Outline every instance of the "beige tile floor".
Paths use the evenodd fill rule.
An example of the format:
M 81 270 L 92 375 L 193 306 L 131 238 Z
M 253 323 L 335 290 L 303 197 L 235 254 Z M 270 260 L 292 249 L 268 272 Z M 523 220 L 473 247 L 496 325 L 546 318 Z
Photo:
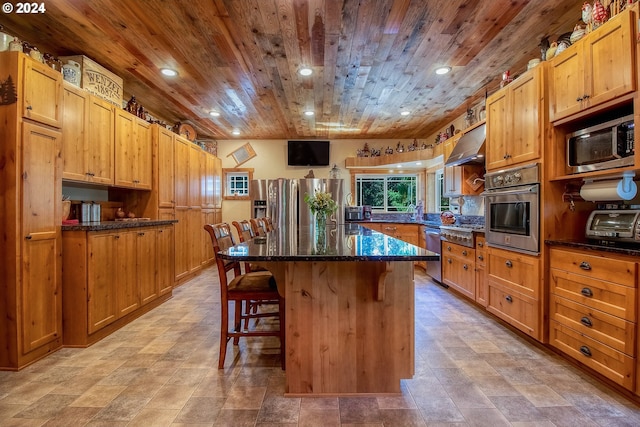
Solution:
M 640 426 L 640 409 L 571 366 L 558 356 L 533 346 L 438 285 L 432 284 L 424 274 L 416 272 L 416 373 L 414 379 L 403 381 L 401 396 L 374 398 L 284 398 L 284 373 L 279 367 L 279 346 L 276 338 L 245 340 L 239 350 L 229 348 L 226 370 L 217 370 L 218 336 L 218 317 L 217 276 L 214 269 L 208 269 L 205 273 L 175 290 L 173 299 L 88 349 L 63 349 L 19 372 L 0 372 L 0 426 L 401 426 Z

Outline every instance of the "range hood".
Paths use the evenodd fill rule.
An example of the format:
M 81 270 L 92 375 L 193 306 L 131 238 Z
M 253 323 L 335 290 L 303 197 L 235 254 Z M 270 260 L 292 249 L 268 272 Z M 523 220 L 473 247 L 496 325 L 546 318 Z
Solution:
M 445 162 L 445 166 L 456 166 L 464 164 L 484 164 L 486 132 L 486 125 L 483 124 L 463 135 L 453 149 L 450 155 Z

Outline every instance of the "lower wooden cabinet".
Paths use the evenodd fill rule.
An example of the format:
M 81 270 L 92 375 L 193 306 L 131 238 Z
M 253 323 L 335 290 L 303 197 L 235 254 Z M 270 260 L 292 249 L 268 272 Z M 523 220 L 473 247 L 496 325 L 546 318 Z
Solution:
M 485 248 L 486 248 L 485 236 L 476 236 L 475 255 L 475 301 L 486 308 L 487 304 L 487 297 L 488 291 L 486 275 L 486 258 L 487 256 Z
M 541 270 L 539 257 L 491 247 L 487 249 L 488 258 L 486 262 L 487 276 L 487 310 L 508 323 L 539 341 L 543 342 L 544 338 L 543 322 L 544 318 L 544 309 L 540 271 Z
M 63 343 L 67 346 L 87 346 L 102 338 L 170 297 L 173 281 L 173 225 L 100 231 L 67 231 L 63 233 Z
M 550 334 L 549 343 L 556 348 L 616 383 L 638 394 L 640 385 L 636 379 L 637 369 L 637 293 L 639 265 L 634 258 L 621 256 L 614 258 L 606 252 L 554 248 L 550 249 L 550 306 L 549 310 L 550 324 Z
M 475 265 L 475 249 L 449 242 L 442 242 L 442 251 L 441 255 L 442 271 L 442 282 L 470 299 L 475 300 L 476 291 L 475 274 L 476 276 Z

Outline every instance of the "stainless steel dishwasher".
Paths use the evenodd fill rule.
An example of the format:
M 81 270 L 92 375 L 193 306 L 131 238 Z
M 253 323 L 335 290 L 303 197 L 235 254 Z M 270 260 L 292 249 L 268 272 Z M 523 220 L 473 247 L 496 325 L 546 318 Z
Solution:
M 440 232 L 439 227 L 435 227 L 425 226 L 425 235 L 426 249 L 433 252 L 440 254 L 441 252 L 441 247 Z M 441 261 L 426 261 L 426 273 L 435 281 L 440 284 L 441 282 Z

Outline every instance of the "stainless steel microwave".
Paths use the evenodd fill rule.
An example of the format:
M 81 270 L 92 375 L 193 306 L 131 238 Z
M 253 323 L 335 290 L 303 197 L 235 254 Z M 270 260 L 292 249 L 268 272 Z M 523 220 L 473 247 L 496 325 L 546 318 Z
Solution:
M 622 167 L 634 164 L 634 124 L 633 115 L 629 115 L 571 133 L 566 138 L 568 165 L 574 173 L 578 173 Z

